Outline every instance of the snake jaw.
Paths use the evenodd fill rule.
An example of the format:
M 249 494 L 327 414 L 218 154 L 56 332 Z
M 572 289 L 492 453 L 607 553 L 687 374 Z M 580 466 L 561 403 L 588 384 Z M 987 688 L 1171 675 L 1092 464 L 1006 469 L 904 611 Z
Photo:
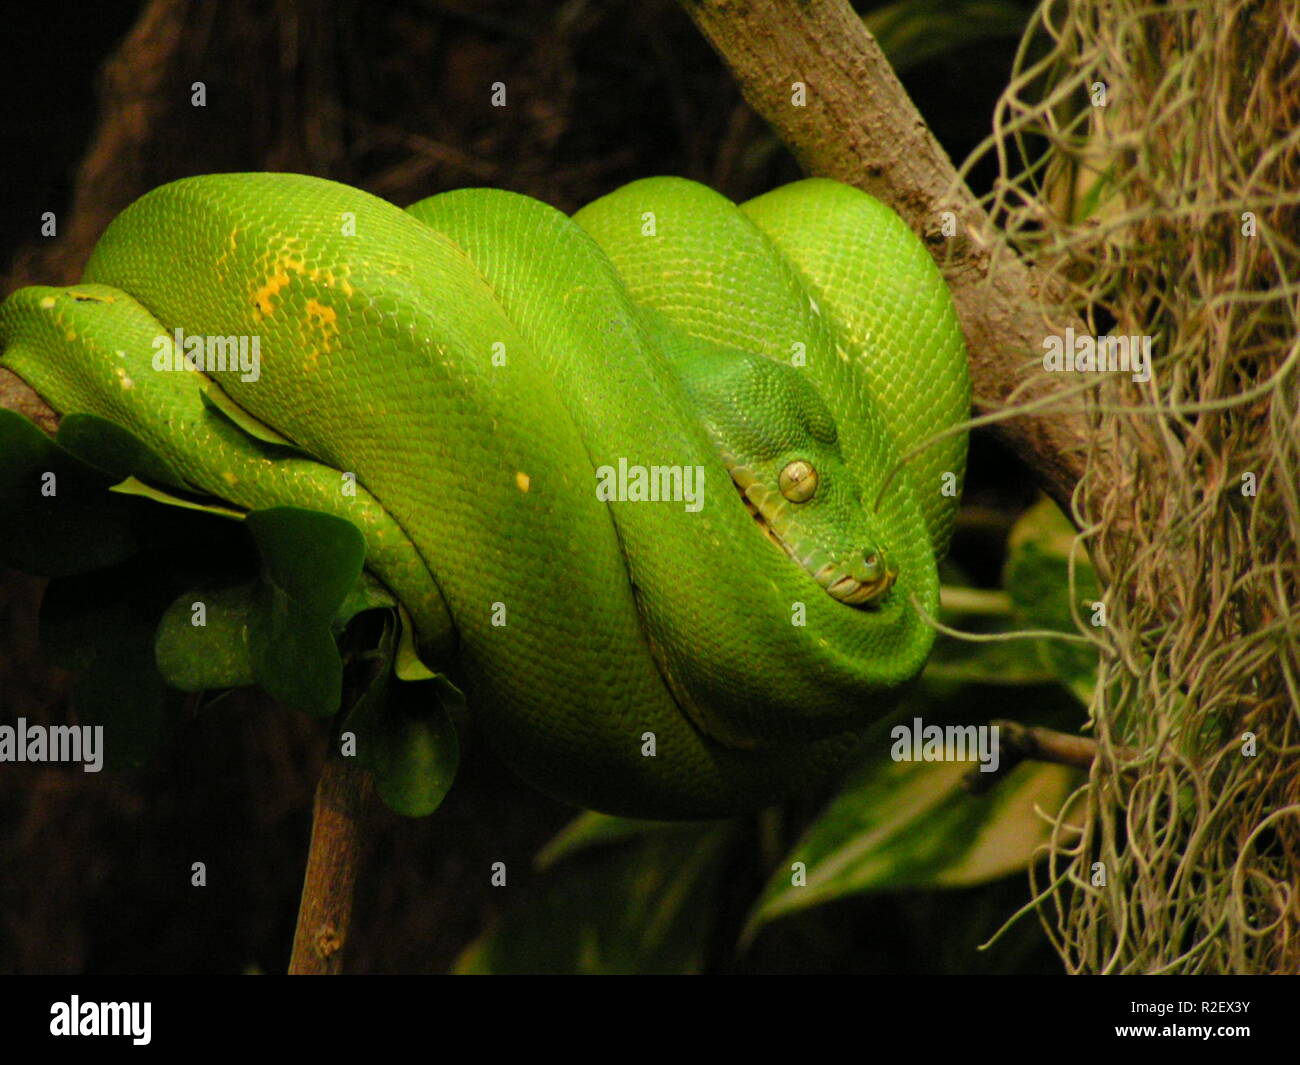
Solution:
M 733 479 L 741 499 L 758 526 L 768 540 L 784 552 L 795 561 L 799 561 L 791 547 L 778 535 L 759 508 L 749 496 L 739 482 Z
M 732 481 L 747 510 L 767 539 L 812 575 L 828 594 L 837 601 L 854 608 L 875 608 L 887 597 L 898 576 L 897 566 L 891 561 L 886 561 L 878 578 L 868 581 L 860 580 L 844 570 L 843 566 L 834 562 L 827 562 L 818 567 L 814 565 L 812 556 L 802 557 L 775 529 L 759 505 L 751 496 L 751 490 L 758 494 L 763 490 L 752 479 L 745 485 L 738 475 L 738 468 L 729 465 Z
M 874 606 L 888 594 L 897 578 L 897 568 L 891 564 L 877 581 L 863 582 L 847 574 L 841 576 L 828 585 L 824 585 L 828 593 L 839 601 L 850 606 Z

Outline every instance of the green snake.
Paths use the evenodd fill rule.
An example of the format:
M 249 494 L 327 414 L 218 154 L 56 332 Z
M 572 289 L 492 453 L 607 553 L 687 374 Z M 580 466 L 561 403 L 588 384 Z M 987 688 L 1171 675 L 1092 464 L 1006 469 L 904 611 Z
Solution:
M 610 813 L 659 818 L 719 817 L 775 801 L 840 765 L 863 728 L 891 708 L 929 656 L 938 597 L 937 565 L 951 536 L 967 446 L 964 433 L 925 443 L 967 417 L 970 399 L 964 346 L 948 290 L 924 246 L 897 215 L 866 193 L 825 179 L 799 181 L 740 205 L 682 178 L 646 178 L 618 189 L 570 216 L 523 195 L 481 188 L 444 193 L 403 210 L 359 190 L 310 176 L 253 173 L 190 177 L 153 190 L 122 212 L 99 241 L 79 286 L 19 289 L 0 308 L 0 362 L 30 383 L 59 413 L 88 412 L 118 423 L 164 457 L 177 482 L 246 510 L 290 504 L 349 518 L 365 535 L 367 568 L 406 607 L 422 659 L 433 669 L 453 661 L 487 737 L 515 771 L 555 796 Z M 177 329 L 183 337 L 257 337 L 257 369 L 158 369 L 157 355 Z M 272 448 L 202 400 L 210 378 L 236 409 L 293 444 Z

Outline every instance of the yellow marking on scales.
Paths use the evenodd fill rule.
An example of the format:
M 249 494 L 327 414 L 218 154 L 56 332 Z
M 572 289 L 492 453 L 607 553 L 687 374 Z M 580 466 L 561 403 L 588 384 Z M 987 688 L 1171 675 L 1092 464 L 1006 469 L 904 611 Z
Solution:
M 339 331 L 337 312 L 331 307 L 313 298 L 306 300 L 306 332 L 315 334 L 312 339 L 320 341 L 313 346 L 304 359 L 304 369 L 309 372 L 317 369 L 321 354 L 330 352 L 332 348 L 332 341 Z
M 227 260 L 238 252 L 238 239 L 241 229 L 235 228 L 230 233 L 228 240 L 228 248 L 214 261 L 214 268 L 217 272 L 218 280 L 226 281 L 226 274 L 223 268 Z
M 337 330 L 337 314 L 332 307 L 321 303 L 315 299 L 308 299 L 306 303 L 306 312 L 310 323 L 316 328 Z
M 55 297 L 49 296 L 41 298 L 39 305 L 41 308 L 46 310 L 53 309 L 56 305 L 56 301 Z
M 253 301 L 261 317 L 270 317 L 274 312 L 275 306 L 272 300 L 291 281 L 287 271 L 281 268 L 271 275 L 262 286 L 254 294 Z
M 522 471 L 517 471 L 515 475 L 516 484 L 521 492 L 526 493 L 530 491 L 531 480 L 529 475 Z
M 341 289 L 346 297 L 352 297 L 353 288 L 346 278 L 338 278 L 330 268 L 307 268 L 301 255 L 300 242 L 295 240 L 277 256 L 265 281 L 252 295 L 259 317 L 271 317 L 277 308 L 275 299 L 295 277 L 306 280 L 320 287 Z M 337 316 L 333 309 L 314 299 L 307 299 L 307 310 L 309 319 L 318 319 L 326 325 L 335 325 Z

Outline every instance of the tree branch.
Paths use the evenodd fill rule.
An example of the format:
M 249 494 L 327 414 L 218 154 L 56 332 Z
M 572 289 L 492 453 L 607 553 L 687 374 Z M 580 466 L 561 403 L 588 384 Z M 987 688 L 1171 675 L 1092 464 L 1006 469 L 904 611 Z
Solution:
M 984 793 L 1026 760 L 1062 765 L 1088 771 L 1099 756 L 1100 747 L 1096 739 L 1062 732 L 1040 726 L 1030 726 L 1004 719 L 990 721 L 990 727 L 997 729 L 1000 742 L 999 761 L 996 771 L 985 773 L 979 767 L 973 770 L 963 779 L 967 790 L 976 794 Z M 1129 747 L 1112 748 L 1114 757 L 1122 762 L 1134 761 L 1138 755 Z
M 34 391 L 28 384 L 11 371 L 0 366 L 0 408 L 12 410 L 29 418 L 40 428 L 49 435 L 53 435 L 57 428 L 59 420 L 58 416 L 39 394 Z
M 369 773 L 355 765 L 354 761 L 332 752 L 325 762 L 314 800 L 312 834 L 289 970 L 290 975 L 332 975 L 342 972 L 343 950 L 349 933 L 355 884 L 366 840 L 366 822 L 374 801 L 374 787 Z
M 877 43 L 845 0 L 681 0 L 681 4 L 733 73 L 746 100 L 765 119 L 810 174 L 836 179 L 866 190 L 892 206 L 925 241 L 948 282 L 967 342 L 974 390 L 981 410 L 999 407 L 1015 392 L 1018 404 L 1055 395 L 1058 386 L 1030 362 L 1046 336 L 1072 326 L 1080 336 L 1088 329 L 1073 315 L 1048 323 L 1041 307 L 1059 297 L 1048 281 L 1015 257 L 929 131 Z M 999 423 L 994 430 L 1034 472 L 1045 489 L 1069 516 L 1073 491 L 1084 470 L 1089 426 L 1080 412 L 1063 408 L 1020 416 Z M 957 235 L 949 240 L 941 233 L 942 211 L 957 215 Z M 806 87 L 805 107 L 792 104 L 793 85 L 800 82 Z

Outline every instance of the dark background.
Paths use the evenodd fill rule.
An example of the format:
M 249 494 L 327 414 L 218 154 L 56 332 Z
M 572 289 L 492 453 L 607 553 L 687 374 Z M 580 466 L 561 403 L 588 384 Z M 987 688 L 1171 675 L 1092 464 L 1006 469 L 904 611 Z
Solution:
M 692 176 L 739 200 L 799 176 L 796 165 L 744 103 L 717 58 L 674 2 L 543 2 L 237 3 L 78 4 L 56 2 L 8 6 L 3 89 L 0 253 L 7 284 L 72 282 L 102 223 L 147 188 L 192 173 L 245 169 L 303 170 L 363 187 L 400 204 L 449 188 L 482 184 L 514 189 L 571 210 L 627 181 L 660 172 Z M 0 972 L 282 972 L 288 957 L 309 830 L 311 798 L 326 739 L 323 725 L 241 696 L 178 719 L 156 764 L 135 772 L 93 775 L 66 769 L 0 765 Z M 531 856 L 574 813 L 511 778 L 470 731 L 453 794 L 434 817 L 415 822 L 380 813 L 359 894 L 348 967 L 352 972 L 443 971 L 509 897 L 488 887 L 489 865 L 504 860 L 512 871 L 510 894 L 528 891 Z M 969 953 L 981 931 L 953 925 L 967 891 L 838 902 L 768 930 L 740 963 L 731 959 L 735 928 L 765 872 L 742 860 L 735 865 L 710 968 L 756 971 L 956 972 L 989 965 Z M 984 137 L 1017 42 L 1006 33 L 945 42 L 932 58 L 893 55 L 907 89 L 949 154 L 959 162 Z M 69 677 L 43 661 L 34 642 L 41 581 L 0 572 L 0 720 L 66 722 Z M 1025 471 L 997 445 L 976 435 L 966 503 L 991 520 L 968 522 L 955 548 L 957 559 L 979 581 L 996 584 L 1005 519 L 1033 497 Z M 1002 955 L 996 965 L 1021 971 L 1060 971 L 1047 945 L 1034 939 Z M 104 66 L 145 11 L 152 33 L 105 75 Z M 981 894 L 1007 913 L 1023 900 L 1023 877 Z M 39 216 L 49 210 L 59 217 L 59 237 L 42 241 Z M 510 107 L 490 107 L 490 85 L 506 82 Z M 207 863 L 208 887 L 189 886 L 193 861 Z M 208 107 L 189 106 L 193 81 L 207 84 Z M 993 173 L 984 165 L 971 178 L 976 194 L 985 191 Z

